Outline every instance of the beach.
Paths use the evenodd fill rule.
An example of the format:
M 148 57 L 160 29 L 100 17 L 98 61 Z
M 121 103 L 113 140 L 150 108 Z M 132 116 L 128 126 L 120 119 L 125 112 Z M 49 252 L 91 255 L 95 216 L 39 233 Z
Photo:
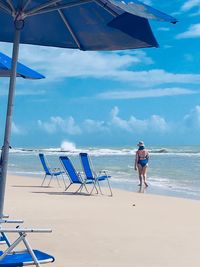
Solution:
M 7 181 L 5 201 L 5 213 L 9 214 L 11 219 L 24 219 L 23 227 L 32 228 L 51 228 L 53 232 L 49 234 L 29 234 L 29 241 L 33 247 L 49 253 L 56 258 L 55 262 L 46 266 L 59 267 L 67 266 L 80 267 L 115 267 L 133 267 L 131 266 L 142 267 L 150 266 L 155 267 L 189 267 L 187 266 L 199 267 L 200 263 L 199 254 L 199 247 L 200 233 L 199 229 L 200 221 L 200 201 L 167 196 L 162 196 L 144 193 L 125 191 L 118 189 L 113 190 L 115 196 L 112 197 L 97 195 L 88 196 L 84 194 L 72 195 L 73 187 L 69 192 L 65 192 L 63 187 L 59 188 L 55 181 L 52 182 L 51 187 L 40 187 L 41 179 L 37 179 L 26 176 L 9 175 Z

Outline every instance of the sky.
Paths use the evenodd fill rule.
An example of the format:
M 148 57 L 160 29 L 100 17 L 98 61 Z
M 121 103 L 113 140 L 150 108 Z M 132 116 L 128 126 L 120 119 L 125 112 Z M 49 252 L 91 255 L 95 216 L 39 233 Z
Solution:
M 164 22 L 154 21 L 150 22 L 154 34 L 159 44 L 159 48 L 154 48 L 109 52 L 84 52 L 76 50 L 25 45 L 20 45 L 19 61 L 24 64 L 45 75 L 46 79 L 33 81 L 17 78 L 11 140 L 11 147 L 39 148 L 58 147 L 73 144 L 77 147 L 135 147 L 139 140 L 143 140 L 149 146 L 200 145 L 200 12 L 200 0 L 181 0 L 171 1 L 149 0 L 144 2 L 164 12 L 177 18 L 179 22 L 175 25 Z M 9 80 L 1 77 L 0 84 L 0 120 L 1 124 L 0 141 L 3 142 L 6 109 Z M 12 45 L 8 43 L 0 43 L 0 51 L 11 57 Z

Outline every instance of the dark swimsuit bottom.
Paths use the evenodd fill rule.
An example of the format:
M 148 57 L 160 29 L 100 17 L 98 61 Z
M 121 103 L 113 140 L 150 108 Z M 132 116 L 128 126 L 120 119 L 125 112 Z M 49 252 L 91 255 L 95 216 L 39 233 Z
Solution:
M 147 166 L 148 164 L 148 155 L 147 155 L 144 157 L 138 155 L 139 159 L 138 160 L 138 164 L 139 164 L 143 167 Z M 144 146 L 140 146 L 138 150 L 143 150 L 144 148 Z
M 148 164 L 148 159 L 140 159 L 139 161 L 138 159 L 138 164 L 139 164 L 143 167 L 147 166 Z

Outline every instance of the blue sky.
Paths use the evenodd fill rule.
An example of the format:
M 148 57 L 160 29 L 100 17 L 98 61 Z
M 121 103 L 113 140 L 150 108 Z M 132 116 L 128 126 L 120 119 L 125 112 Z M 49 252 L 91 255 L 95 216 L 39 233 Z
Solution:
M 61 147 L 64 141 L 73 143 L 78 147 L 84 146 L 97 147 L 113 146 L 127 147 L 134 146 L 141 139 L 151 146 L 156 145 L 162 146 L 171 145 L 195 145 L 200 144 L 200 73 L 199 69 L 200 55 L 200 0 L 181 0 L 171 1 L 150 0 L 145 2 L 160 10 L 165 12 L 177 18 L 179 22 L 175 25 L 163 22 L 151 22 L 152 28 L 160 47 L 147 49 L 111 52 L 82 52 L 77 50 L 21 45 L 20 50 L 19 61 L 45 75 L 47 79 L 36 81 L 17 79 L 11 142 L 13 147 Z M 4 125 L 7 101 L 8 79 L 1 77 L 0 102 L 0 111 L 1 129 L 0 138 L 3 142 Z M 7 43 L 0 43 L 0 51 L 11 57 L 12 45 Z

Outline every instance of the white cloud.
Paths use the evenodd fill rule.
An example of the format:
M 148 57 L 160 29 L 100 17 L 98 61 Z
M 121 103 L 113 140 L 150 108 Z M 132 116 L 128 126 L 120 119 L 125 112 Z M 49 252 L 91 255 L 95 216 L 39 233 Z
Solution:
M 200 0 L 189 0 L 187 1 L 182 5 L 181 10 L 184 11 L 188 11 L 195 7 L 199 7 L 200 5 Z
M 24 135 L 25 134 L 25 130 L 21 129 L 23 128 L 21 127 L 14 122 L 12 122 L 12 133 L 18 135 Z
M 146 71 L 134 72 L 128 71 L 124 71 L 120 73 L 118 79 L 121 80 L 129 82 L 136 82 L 141 85 L 144 86 L 150 86 L 162 84 L 177 83 L 196 84 L 200 83 L 200 74 L 177 74 L 169 73 L 164 70 L 158 69 L 153 69 L 155 70 Z
M 90 133 L 96 132 L 100 132 L 109 131 L 108 127 L 105 121 L 97 121 L 90 119 L 86 119 L 85 121 L 84 119 L 83 126 L 84 130 Z
M 165 120 L 165 119 L 157 115 L 152 115 L 148 121 L 149 127 L 152 131 L 154 131 L 165 132 L 169 130 L 169 125 Z
M 195 108 L 190 111 L 190 113 L 185 116 L 184 119 L 185 126 L 189 128 L 190 129 L 200 129 L 200 107 L 198 104 Z
M 29 88 L 24 89 L 20 89 L 16 88 L 15 93 L 16 98 L 18 96 L 30 96 L 39 95 L 43 95 L 47 92 L 45 90 L 37 88 L 33 89 L 34 88 L 27 89 Z M 8 88 L 7 89 L 5 88 L 1 88 L 0 92 L 0 96 L 8 96 Z M 6 86 L 8 87 L 8 85 Z
M 66 119 L 60 118 L 62 117 L 56 116 L 58 117 L 51 117 L 49 122 L 43 122 L 40 120 L 38 120 L 38 123 L 39 127 L 49 133 L 54 133 L 62 131 L 62 132 L 67 133 L 71 135 L 76 135 L 81 133 L 81 130 L 79 126 L 78 125 L 77 126 L 73 117 L 70 117 Z
M 132 99 L 141 98 L 158 97 L 171 96 L 180 95 L 193 94 L 197 92 L 188 89 L 182 88 L 162 88 L 160 89 L 141 90 L 123 91 L 110 91 L 98 94 L 96 97 L 100 99 Z
M 114 107 L 111 112 L 111 125 L 120 129 L 130 132 L 134 133 L 137 132 L 143 132 L 147 131 L 156 132 L 165 132 L 170 130 L 170 128 L 165 119 L 157 115 L 152 115 L 150 118 L 142 120 L 138 119 L 133 116 L 130 116 L 130 118 L 126 120 L 119 117 L 119 109 L 118 107 Z
M 117 106 L 113 107 L 107 120 L 102 121 L 100 120 L 95 120 L 87 118 L 81 122 L 77 125 L 72 117 L 67 118 L 69 119 L 64 119 L 60 117 L 51 117 L 48 122 L 42 122 L 40 119 L 38 122 L 39 127 L 43 130 L 50 134 L 56 134 L 59 132 L 63 132 L 69 135 L 78 135 L 99 133 L 104 134 L 108 134 L 115 135 L 116 133 L 125 134 L 157 134 L 178 134 L 183 133 L 187 131 L 195 131 L 196 133 L 200 131 L 200 105 L 198 105 L 193 109 L 181 119 L 181 118 L 177 121 L 168 121 L 163 117 L 157 114 L 150 114 L 149 117 L 143 118 L 145 119 L 138 118 L 133 114 L 128 117 L 122 118 L 120 115 L 120 111 Z M 13 132 L 17 134 L 21 134 L 23 133 L 19 127 L 14 124 Z
M 111 110 L 110 115 L 106 121 L 93 120 L 88 118 L 79 123 L 79 127 L 75 122 L 75 120 L 71 117 L 67 119 L 64 119 L 60 117 L 51 117 L 48 122 L 43 122 L 40 120 L 38 120 L 38 126 L 43 130 L 50 134 L 55 134 L 59 132 L 63 132 L 72 135 L 82 135 L 85 133 L 93 134 L 94 133 L 102 133 L 106 134 L 111 133 L 115 134 L 116 129 L 118 131 L 133 133 L 142 133 L 146 131 L 153 133 L 162 133 L 166 132 L 170 130 L 170 126 L 165 120 L 165 119 L 158 115 L 152 115 L 148 118 L 144 119 L 139 119 L 132 115 L 128 118 L 124 119 L 119 116 L 119 108 L 116 106 Z
M 39 71 L 45 75 L 46 79 L 41 80 L 40 83 L 49 83 L 50 81 L 54 82 L 69 77 L 80 77 L 84 78 L 88 77 L 92 78 L 103 79 L 101 78 L 125 82 L 132 82 L 137 83 L 141 86 L 146 87 L 167 83 L 165 84 L 174 83 L 182 83 L 191 84 L 200 83 L 200 74 L 189 74 L 185 73 L 181 74 L 176 74 L 167 72 L 161 69 L 153 69 L 145 71 L 133 71 L 129 69 L 135 64 L 141 64 L 142 66 L 146 65 L 153 64 L 153 60 L 142 50 L 132 50 L 124 52 L 111 52 L 107 53 L 103 52 L 84 52 L 77 50 L 73 50 L 57 48 L 48 48 L 37 46 L 20 45 L 20 59 L 23 63 L 36 70 Z M 8 47 L 2 44 L 2 50 L 6 50 Z
M 187 31 L 179 34 L 175 37 L 178 39 L 194 38 L 196 38 L 200 37 L 200 22 L 199 24 L 195 24 L 191 25 Z
M 37 50 L 35 47 L 23 46 L 21 49 L 21 59 L 29 64 L 33 67 L 40 67 L 41 72 L 45 74 L 46 78 L 49 80 L 55 80 L 62 79 L 66 77 L 105 77 L 110 75 L 108 74 L 114 70 L 120 70 L 128 67 L 134 64 L 144 63 L 145 54 L 138 53 L 132 54 L 127 53 L 123 54 L 111 52 L 112 53 L 89 52 L 85 52 L 77 50 L 72 50 L 57 48 L 51 48 L 37 47 Z M 147 62 L 149 62 L 149 58 L 147 57 Z

